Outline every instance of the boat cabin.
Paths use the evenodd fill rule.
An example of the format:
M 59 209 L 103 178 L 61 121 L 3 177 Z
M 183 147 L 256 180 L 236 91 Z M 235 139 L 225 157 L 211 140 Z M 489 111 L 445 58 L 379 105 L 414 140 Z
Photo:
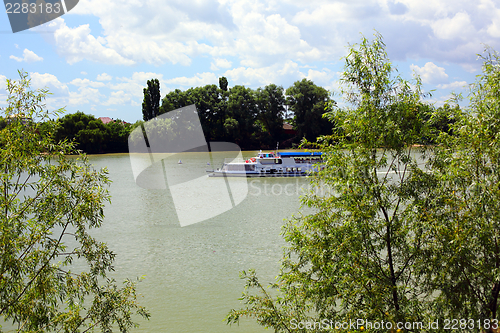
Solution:
M 279 154 L 275 154 L 274 152 L 266 153 L 264 153 L 260 152 L 259 154 L 258 152 L 257 158 L 278 158 L 280 157 Z

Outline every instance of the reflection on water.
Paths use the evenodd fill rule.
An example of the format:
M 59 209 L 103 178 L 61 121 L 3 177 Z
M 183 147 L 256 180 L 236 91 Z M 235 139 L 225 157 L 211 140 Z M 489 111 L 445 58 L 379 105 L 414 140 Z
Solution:
M 248 195 L 239 205 L 217 216 L 196 224 L 180 227 L 170 190 L 166 189 L 147 190 L 135 185 L 128 154 L 90 155 L 90 160 L 97 168 L 108 167 L 110 177 L 113 182 L 110 188 L 112 203 L 105 208 L 105 224 L 93 233 L 98 239 L 108 242 L 111 249 L 117 253 L 115 277 L 120 280 L 126 277 L 132 278 L 145 276 L 138 289 L 142 296 L 141 303 L 151 311 L 152 316 L 149 321 L 141 321 L 137 332 L 262 332 L 266 331 L 251 320 L 245 320 L 238 326 L 227 326 L 223 320 L 229 310 L 240 306 L 238 299 L 241 295 L 244 283 L 239 277 L 239 271 L 255 268 L 263 281 L 271 282 L 279 271 L 279 261 L 284 243 L 280 235 L 283 220 L 299 210 L 299 196 L 307 186 L 308 180 L 304 178 L 274 178 L 248 179 Z M 215 167 L 224 159 L 223 152 L 212 161 L 206 160 L 206 155 L 195 153 L 187 153 L 174 160 L 183 160 L 176 168 L 191 168 L 197 172 L 205 170 L 208 162 Z M 184 193 L 186 203 L 199 200 L 195 194 Z M 256 152 L 244 152 L 244 158 L 254 156 Z M 205 198 L 217 204 L 217 197 Z

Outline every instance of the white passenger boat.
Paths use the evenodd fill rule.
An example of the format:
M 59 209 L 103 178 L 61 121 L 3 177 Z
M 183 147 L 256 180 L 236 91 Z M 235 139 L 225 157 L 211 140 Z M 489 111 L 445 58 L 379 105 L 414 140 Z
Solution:
M 322 163 L 322 152 L 270 152 L 264 153 L 261 151 L 257 156 L 246 160 L 237 161 L 229 159 L 225 160 L 221 168 L 213 170 L 207 170 L 210 177 L 230 176 L 234 177 L 290 177 L 305 176 L 312 172 L 316 171 L 322 167 L 318 164 Z

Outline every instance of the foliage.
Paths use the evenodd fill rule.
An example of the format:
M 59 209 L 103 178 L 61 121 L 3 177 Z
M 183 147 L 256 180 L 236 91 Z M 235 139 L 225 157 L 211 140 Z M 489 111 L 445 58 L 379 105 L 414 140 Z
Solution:
M 430 299 L 419 284 L 423 262 L 423 246 L 429 237 L 423 213 L 432 200 L 429 191 L 429 176 L 420 169 L 414 155 L 414 145 L 426 134 L 419 79 L 412 85 L 398 76 L 393 76 L 395 70 L 389 62 L 381 36 L 377 35 L 371 44 L 365 37 L 359 45 L 350 46 L 342 81 L 347 90 L 343 92 L 352 107 L 334 108 L 334 102 L 329 102 L 333 110 L 327 116 L 337 124 L 339 145 L 326 147 L 325 169 L 312 178 L 313 191 L 301 199 L 303 203 L 314 210 L 312 214 L 295 216 L 285 224 L 282 234 L 287 243 L 276 283 L 270 285 L 276 290 L 269 293 L 263 288 L 254 271 L 243 275 L 247 282 L 243 298 L 246 308 L 231 311 L 227 318 L 228 323 L 235 323 L 243 316 L 255 317 L 261 325 L 272 328 L 277 332 L 327 331 L 325 326 L 308 329 L 298 326 L 297 322 L 319 323 L 326 319 L 335 322 L 347 322 L 358 319 L 390 323 L 423 321 L 427 316 L 425 305 Z M 306 100 L 303 93 L 294 93 L 297 101 Z M 388 331 L 384 328 L 369 331 Z M 303 81 L 308 88 L 311 84 Z
M 50 122 L 49 118 L 52 114 L 45 110 L 43 102 L 48 90 L 30 91 L 30 78 L 24 73 L 20 73 L 20 81 L 7 80 L 8 106 L 3 110 L 8 121 L 6 127 L 0 131 L 1 146 L 0 151 L 0 245 L 2 255 L 0 259 L 0 314 L 5 322 L 12 322 L 18 332 L 37 332 L 56 331 L 69 332 L 90 331 L 94 328 L 104 332 L 110 332 L 116 329 L 124 333 L 134 326 L 132 315 L 137 314 L 147 319 L 149 313 L 137 303 L 135 282 L 127 281 L 121 287 L 108 275 L 113 269 L 114 254 L 107 246 L 90 235 L 90 229 L 97 228 L 102 224 L 104 203 L 110 199 L 106 187 L 109 183 L 106 170 L 97 171 L 92 168 L 84 155 L 74 158 L 68 158 L 64 155 L 75 151 L 73 144 L 67 141 L 59 142 L 41 133 L 55 130 L 55 122 Z
M 187 106 L 193 104 L 192 100 L 190 98 L 190 94 L 179 89 L 175 89 L 166 95 L 162 100 L 162 104 L 160 108 L 160 115 L 170 111 Z
M 228 81 L 226 77 L 223 77 L 219 78 L 219 88 L 223 91 L 227 91 L 228 89 Z
M 435 237 L 431 247 L 425 252 L 429 260 L 429 270 L 426 279 L 428 287 L 439 290 L 439 294 L 434 305 L 439 317 L 452 318 L 472 318 L 483 321 L 498 318 L 500 283 L 500 175 L 498 171 L 500 167 L 500 59 L 497 52 L 487 48 L 484 54 L 480 56 L 483 61 L 483 72 L 471 86 L 470 96 L 470 109 L 465 112 L 454 111 L 456 122 L 451 125 L 454 137 L 443 131 L 439 140 L 440 144 L 431 161 L 435 178 L 434 201 L 428 212 L 434 216 L 432 226 Z
M 315 141 L 317 136 L 331 133 L 332 127 L 332 123 L 321 116 L 330 109 L 331 102 L 328 91 L 321 87 L 317 86 L 310 80 L 304 79 L 296 82 L 286 90 L 286 103 L 294 113 L 295 121 L 295 127 L 298 133 L 299 138 L 305 137 L 309 141 Z
M 196 137 L 198 128 L 196 125 L 188 122 L 184 119 L 176 119 L 176 117 L 170 118 L 159 118 L 151 120 L 142 124 L 142 130 L 132 131 L 129 138 L 130 150 L 132 152 L 140 151 L 145 137 L 146 137 L 150 145 L 153 143 L 163 143 L 168 142 L 168 145 L 162 145 L 154 144 L 155 152 L 177 152 L 182 151 L 182 143 L 183 141 L 178 138 Z
M 207 85 L 203 87 L 198 87 L 190 90 L 191 104 L 196 104 L 196 106 L 201 124 L 208 141 L 215 141 L 221 139 L 223 136 L 221 129 L 221 122 L 225 115 L 225 107 L 223 99 L 224 92 L 215 85 Z
M 454 135 L 453 131 L 453 127 L 457 120 L 462 117 L 462 111 L 458 104 L 452 105 L 445 103 L 444 105 L 436 108 L 436 107 L 429 105 L 423 106 L 426 108 L 424 117 L 424 121 L 428 123 L 429 130 L 432 132 L 430 137 L 423 137 L 421 141 L 423 145 L 424 144 L 438 144 L 437 139 L 441 133 L 445 133 L 449 135 Z
M 133 129 L 134 129 L 134 125 L 125 122 L 119 119 L 113 121 L 105 124 L 106 133 L 105 131 L 105 141 L 103 145 L 103 151 L 111 153 L 128 152 L 128 137 Z
M 227 104 L 227 117 L 236 121 L 238 125 L 235 133 L 239 133 L 231 138 L 238 144 L 246 143 L 250 139 L 250 135 L 257 129 L 254 126 L 257 116 L 258 111 L 256 106 L 255 95 L 253 90 L 240 85 L 236 85 L 230 89 Z M 225 131 L 229 134 L 229 129 Z
M 160 85 L 158 79 L 147 80 L 147 88 L 143 88 L 144 98 L 142 105 L 143 119 L 146 121 L 154 118 L 158 116 L 160 111 Z
M 233 87 L 227 91 L 214 85 L 208 85 L 201 87 L 190 88 L 185 91 L 177 89 L 167 94 L 162 101 L 161 114 L 190 105 L 195 104 L 197 108 L 200 121 L 207 141 L 229 141 L 238 143 L 244 149 L 274 147 L 277 141 L 285 139 L 282 128 L 283 124 L 284 102 L 283 88 L 272 84 L 255 90 L 238 85 Z M 223 85 L 225 81 L 221 78 Z
M 201 125 L 205 134 L 207 141 L 214 141 L 219 140 L 224 137 L 223 123 L 225 118 L 225 107 L 223 99 L 224 92 L 215 85 L 208 85 L 201 87 L 191 88 L 185 91 L 177 89 L 167 94 L 162 101 L 161 114 L 180 108 L 195 104 L 197 109 Z
M 88 153 L 103 153 L 128 152 L 127 142 L 128 136 L 133 128 L 133 126 L 118 119 L 105 125 L 101 120 L 79 111 L 73 114 L 68 114 L 61 118 L 56 122 L 57 126 L 53 132 L 55 141 L 69 140 L 75 142 L 76 148 Z M 43 129 L 50 124 L 45 125 L 41 125 Z
M 105 127 L 102 122 L 91 115 L 84 114 L 83 112 L 78 112 L 66 115 L 58 120 L 58 127 L 55 131 L 55 141 L 61 141 L 66 139 L 70 141 L 75 141 L 78 143 L 77 147 L 89 153 L 95 153 L 101 150 L 104 139 Z
M 256 90 L 256 100 L 258 108 L 258 118 L 263 124 L 263 130 L 269 134 L 270 140 L 276 141 L 280 141 L 284 136 L 283 129 L 283 122 L 285 110 L 285 99 L 283 87 L 272 84 Z

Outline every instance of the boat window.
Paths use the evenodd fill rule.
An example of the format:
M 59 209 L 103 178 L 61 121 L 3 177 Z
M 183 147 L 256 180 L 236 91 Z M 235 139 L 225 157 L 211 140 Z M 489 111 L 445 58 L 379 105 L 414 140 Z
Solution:
M 236 164 L 234 165 L 227 165 L 226 168 L 227 171 L 245 171 L 247 165 L 242 165 Z
M 255 171 L 255 165 L 245 165 L 245 171 Z
M 282 160 L 280 159 L 275 159 L 275 164 L 282 164 Z

